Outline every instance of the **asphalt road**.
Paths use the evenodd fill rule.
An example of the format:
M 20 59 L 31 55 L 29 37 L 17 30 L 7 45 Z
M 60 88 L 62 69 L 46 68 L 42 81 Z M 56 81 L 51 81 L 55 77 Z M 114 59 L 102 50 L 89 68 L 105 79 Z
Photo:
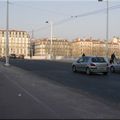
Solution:
M 12 77 L 16 75 L 7 73 L 3 72 L 2 74 L 1 69 L 0 68 L 0 119 L 46 119 L 51 118 L 57 119 L 58 115 L 50 108 L 39 99 L 34 96 L 30 93 L 21 85 L 20 84 L 18 79 L 16 80 L 15 78 L 17 77 Z M 22 81 L 21 79 L 20 81 Z M 24 83 L 23 81 L 22 83 Z M 7 74 L 7 77 L 6 75 Z
M 120 74 L 118 73 L 110 73 L 107 75 L 99 74 L 89 75 L 91 76 L 84 74 L 86 73 L 73 73 L 71 69 L 71 63 L 61 62 L 56 61 L 38 60 L 10 60 L 10 64 L 19 67 L 32 73 L 42 77 L 46 79 L 44 80 L 49 80 L 49 82 L 66 87 L 70 90 L 75 92 L 79 92 L 82 94 L 84 94 L 94 99 L 104 102 L 104 103 L 116 108 L 120 109 Z

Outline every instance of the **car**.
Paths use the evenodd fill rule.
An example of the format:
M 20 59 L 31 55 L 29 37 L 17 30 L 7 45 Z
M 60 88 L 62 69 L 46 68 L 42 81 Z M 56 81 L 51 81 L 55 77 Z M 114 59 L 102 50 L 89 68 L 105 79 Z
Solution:
M 89 56 L 83 56 L 77 59 L 77 60 L 72 63 L 72 71 L 75 72 L 77 71 L 86 72 L 86 74 L 90 75 L 92 73 L 102 73 L 106 75 L 107 75 L 107 74 L 109 71 L 109 65 L 105 58 L 103 57 Z
M 23 56 L 22 54 L 18 56 L 18 59 L 24 59 L 24 54 Z
M 120 62 L 118 63 L 114 63 L 110 65 L 110 70 L 112 73 L 119 72 L 120 72 Z
M 10 54 L 9 58 L 10 57 L 12 59 L 16 59 L 16 54 Z
M 6 58 L 5 56 L 1 56 L 0 59 L 0 60 L 4 62 Z

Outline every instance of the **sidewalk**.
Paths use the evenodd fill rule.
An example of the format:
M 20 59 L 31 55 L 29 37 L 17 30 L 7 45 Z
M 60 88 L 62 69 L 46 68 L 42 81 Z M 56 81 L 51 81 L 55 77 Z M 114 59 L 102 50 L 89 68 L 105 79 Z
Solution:
M 97 118 L 103 119 L 101 118 L 107 119 L 111 118 L 112 119 L 120 118 L 120 111 L 114 108 L 112 108 L 101 102 L 92 99 L 80 93 L 75 93 L 75 92 L 70 90 L 70 89 L 63 86 L 58 86 L 57 84 L 53 84 L 49 82 L 49 79 L 47 80 L 41 77 L 41 78 L 31 74 L 32 73 L 23 70 L 14 66 L 6 67 L 0 61 L 0 119 L 6 119 L 4 118 L 11 119 L 27 119 L 57 119 L 81 119 L 83 118 L 88 119 L 86 118 L 93 119 L 99 119 Z

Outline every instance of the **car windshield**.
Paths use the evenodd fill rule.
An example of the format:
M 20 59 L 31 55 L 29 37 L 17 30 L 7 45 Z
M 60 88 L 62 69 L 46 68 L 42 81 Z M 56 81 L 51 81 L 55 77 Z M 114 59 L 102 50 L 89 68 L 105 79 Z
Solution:
M 102 57 L 94 57 L 96 58 L 92 58 L 92 62 L 96 62 L 101 63 L 106 62 L 104 58 Z

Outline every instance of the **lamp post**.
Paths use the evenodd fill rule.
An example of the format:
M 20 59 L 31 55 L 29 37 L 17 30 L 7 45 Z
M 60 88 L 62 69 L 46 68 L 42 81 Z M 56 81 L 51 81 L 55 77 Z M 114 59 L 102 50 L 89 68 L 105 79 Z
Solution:
M 108 46 L 109 34 L 109 4 L 108 0 L 107 1 L 107 16 L 106 29 L 106 56 L 108 59 Z
M 46 21 L 46 23 L 50 23 L 50 42 L 51 40 L 50 45 L 50 59 L 52 59 L 52 51 L 53 53 L 52 48 L 52 43 L 53 31 L 53 22 L 52 21 L 48 22 L 50 21 Z
M 31 34 L 30 37 L 30 60 L 34 54 L 33 53 L 33 46 L 32 41 L 34 37 L 34 31 L 32 30 L 30 34 Z
M 109 33 L 109 2 L 110 1 L 106 0 L 106 39 L 105 44 L 106 48 L 105 52 L 106 50 L 106 56 L 108 59 L 108 47 Z M 97 1 L 102 2 L 104 0 L 99 0 Z
M 5 53 L 6 59 L 5 66 L 9 66 L 9 0 L 7 0 L 7 8 L 6 13 L 7 11 L 6 16 L 6 55 Z

